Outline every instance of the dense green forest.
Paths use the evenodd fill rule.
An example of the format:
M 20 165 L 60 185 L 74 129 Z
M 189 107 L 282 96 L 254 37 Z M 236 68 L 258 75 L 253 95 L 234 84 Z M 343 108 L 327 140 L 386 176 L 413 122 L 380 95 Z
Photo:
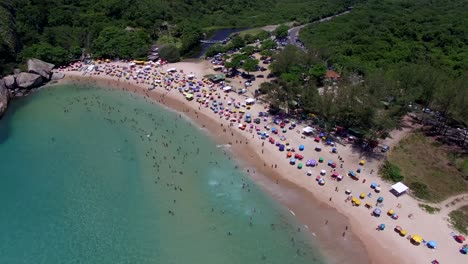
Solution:
M 0 34 L 2 38 L 0 48 L 2 71 L 7 71 L 28 57 L 37 57 L 53 63 L 60 64 L 80 56 L 84 47 L 96 57 L 106 57 L 133 58 L 144 57 L 150 45 L 159 39 L 167 38 L 178 39 L 178 48 L 181 54 L 189 53 L 206 31 L 221 27 L 252 27 L 291 21 L 306 22 L 343 10 L 356 0 L 333 0 L 329 1 L 315 0 L 170 0 L 35 0 L 1 0 L 0 5 Z
M 316 119 L 325 130 L 331 130 L 338 125 L 346 129 L 350 128 L 371 139 L 388 136 L 388 132 L 401 124 L 400 119 L 407 113 L 414 110 L 416 105 L 428 112 L 435 113 L 426 117 L 435 119 L 438 130 L 444 134 L 448 127 L 457 125 L 468 126 L 468 2 L 464 0 L 435 1 L 429 0 L 383 0 L 375 1 L 370 1 L 356 5 L 352 12 L 327 22 L 309 25 L 300 31 L 300 38 L 305 44 L 307 52 L 291 46 L 274 56 L 275 60 L 271 66 L 272 72 L 278 76 L 276 80 L 262 84 L 261 90 L 274 108 L 308 114 L 312 113 L 320 118 Z M 337 82 L 324 78 L 327 67 L 332 67 L 342 75 L 341 80 Z
M 330 63 L 344 70 L 366 73 L 379 68 L 390 69 L 396 69 L 407 64 L 427 64 L 453 75 L 459 75 L 468 70 L 468 0 L 447 0 L 443 1 L 423 0 L 369 0 L 365 4 L 357 5 L 351 13 L 328 22 L 309 26 L 301 31 L 300 37 L 307 47 L 317 51 Z

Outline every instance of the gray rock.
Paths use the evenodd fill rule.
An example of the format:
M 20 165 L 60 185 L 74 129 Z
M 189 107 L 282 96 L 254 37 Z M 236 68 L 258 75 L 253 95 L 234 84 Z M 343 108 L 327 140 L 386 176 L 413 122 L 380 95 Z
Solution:
M 28 89 L 34 88 L 40 86 L 42 83 L 42 79 L 41 75 L 31 73 L 27 73 L 23 72 L 19 74 L 18 74 L 16 78 L 16 81 L 17 85 L 19 88 Z
M 9 91 L 7 88 L 3 79 L 0 79 L 0 117 L 4 114 L 7 108 L 9 99 Z
M 16 87 L 16 83 L 15 76 L 13 75 L 8 75 L 3 78 L 5 85 L 7 89 L 15 89 Z
M 51 80 L 59 80 L 64 78 L 65 74 L 61 72 L 53 72 L 51 76 Z
M 30 59 L 27 61 L 28 71 L 29 72 L 38 74 L 47 80 L 49 80 L 50 79 L 51 71 L 55 66 L 55 65 L 36 59 Z
M 17 74 L 21 73 L 21 70 L 16 68 L 13 70 L 13 74 L 15 75 L 19 75 Z

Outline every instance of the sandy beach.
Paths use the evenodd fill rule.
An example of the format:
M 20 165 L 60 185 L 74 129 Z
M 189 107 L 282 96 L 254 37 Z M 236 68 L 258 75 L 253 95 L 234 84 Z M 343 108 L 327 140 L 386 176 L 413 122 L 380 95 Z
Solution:
M 445 218 L 439 214 L 431 215 L 420 209 L 417 201 L 408 195 L 397 197 L 389 192 L 391 184 L 382 181 L 377 174 L 381 160 L 371 157 L 364 157 L 350 145 L 336 145 L 337 153 L 332 153 L 332 147 L 326 145 L 322 142 L 314 142 L 314 137 L 305 137 L 300 132 L 305 127 L 301 124 L 284 134 L 289 145 L 297 150 L 300 145 L 305 145 L 305 150 L 296 152 L 304 156 L 304 160 L 291 165 L 286 155 L 287 151 L 282 152 L 267 139 L 261 139 L 254 129 L 253 131 L 239 129 L 237 124 L 195 101 L 187 101 L 181 92 L 176 89 L 165 89 L 158 87 L 153 90 L 148 90 L 151 84 L 130 78 L 129 80 L 105 74 L 97 75 L 84 74 L 80 71 L 69 71 L 65 69 L 66 78 L 58 83 L 81 83 L 119 89 L 139 94 L 168 108 L 183 114 L 208 132 L 218 144 L 229 145 L 234 157 L 242 164 L 248 174 L 261 186 L 277 200 L 289 209 L 304 225 L 300 232 L 309 232 L 318 239 L 325 254 L 332 257 L 332 263 L 429 263 L 436 258 L 441 263 L 463 263 L 467 261 L 465 256 L 458 252 L 460 245 L 453 240 L 450 228 Z M 214 73 L 210 63 L 206 62 L 183 62 L 161 66 L 161 72 L 174 67 L 181 74 L 192 74 L 201 79 L 205 74 Z M 258 79 L 244 96 L 232 92 L 224 93 L 220 88 L 218 102 L 230 100 L 244 101 L 260 83 Z M 412 244 L 406 236 L 416 234 L 421 235 L 426 241 L 435 240 L 438 244 L 437 249 L 430 249 L 422 244 L 418 246 Z M 371 216 L 372 210 L 363 205 L 368 202 L 374 207 L 378 196 L 385 197 L 381 207 L 382 213 L 380 217 Z M 353 206 L 344 190 L 352 190 L 352 195 L 357 197 L 362 193 L 366 194 L 361 206 Z M 266 105 L 257 100 L 247 112 L 251 113 L 253 118 L 258 117 L 258 113 L 266 110 Z M 324 162 L 315 167 L 296 168 L 299 162 L 305 163 L 308 159 L 318 159 L 323 158 Z M 327 165 L 328 161 L 336 162 L 336 172 L 344 176 L 342 181 L 332 180 L 333 169 Z M 355 171 L 361 167 L 360 180 L 356 181 L 347 176 L 349 170 Z M 321 170 L 326 170 L 325 185 L 319 185 L 316 180 Z M 405 236 L 401 236 L 392 229 L 399 225 L 409 233 Z M 396 221 L 386 214 L 391 208 L 400 216 Z M 372 182 L 379 184 L 382 191 L 377 193 L 369 187 Z M 277 127 L 270 118 L 258 125 Z M 269 136 L 279 142 L 282 133 L 273 134 Z M 376 230 L 379 224 L 386 224 L 386 229 L 382 231 Z M 228 85 L 239 86 L 237 79 Z M 365 160 L 365 165 L 359 166 L 360 159 Z M 323 149 L 317 153 L 315 146 L 319 146 Z M 342 157 L 343 162 L 339 161 L 338 156 Z M 310 169 L 311 175 L 306 175 Z

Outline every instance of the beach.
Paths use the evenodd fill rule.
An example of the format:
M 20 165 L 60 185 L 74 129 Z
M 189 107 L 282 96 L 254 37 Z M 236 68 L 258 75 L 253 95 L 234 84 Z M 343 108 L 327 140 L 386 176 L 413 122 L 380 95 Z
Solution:
M 163 89 L 159 87 L 150 91 L 148 83 L 142 83 L 137 80 L 118 78 L 108 75 L 91 75 L 78 71 L 64 71 L 66 78 L 59 83 L 79 83 L 113 88 L 139 94 L 182 114 L 203 128 L 221 145 L 226 145 L 232 156 L 239 160 L 248 174 L 265 190 L 286 207 L 304 226 L 300 232 L 309 232 L 320 241 L 321 249 L 328 255 L 333 255 L 335 263 L 429 263 L 436 258 L 442 263 L 462 263 L 465 257 L 457 252 L 457 245 L 451 236 L 447 221 L 438 215 L 430 215 L 419 208 L 418 202 L 408 195 L 396 197 L 389 192 L 391 184 L 382 181 L 377 175 L 380 159 L 361 156 L 360 152 L 347 145 L 336 144 L 337 153 L 332 153 L 332 148 L 320 142 L 314 142 L 314 137 L 304 137 L 301 132 L 304 126 L 300 124 L 296 127 L 284 133 L 290 146 L 296 149 L 301 145 L 305 146 L 304 150 L 299 152 L 305 160 L 323 158 L 324 162 L 313 168 L 305 167 L 299 170 L 296 165 L 290 165 L 286 155 L 287 151 L 282 152 L 266 139 L 262 139 L 254 131 L 242 130 L 210 109 L 194 101 L 187 101 L 183 95 L 175 89 Z M 205 75 L 213 72 L 207 62 L 184 62 L 162 66 L 162 71 L 173 68 L 186 74 L 192 74 L 200 78 Z M 411 244 L 409 240 L 392 231 L 398 225 L 408 231 L 408 235 L 418 234 L 427 240 L 436 240 L 440 246 L 436 249 L 430 249 L 423 245 L 416 246 Z M 365 208 L 364 203 L 369 202 L 374 206 L 376 198 L 380 196 L 384 197 L 382 214 L 379 218 L 371 216 L 372 210 Z M 365 197 L 360 207 L 352 206 L 350 201 L 346 202 L 348 196 L 344 190 L 351 190 L 353 196 L 371 193 L 373 198 Z M 259 112 L 266 111 L 265 105 L 257 100 L 248 111 L 253 117 L 257 117 Z M 357 171 L 361 159 L 365 160 L 358 182 L 346 176 L 349 170 Z M 345 178 L 341 181 L 332 180 L 331 174 L 334 170 L 326 164 L 330 161 L 337 162 L 336 171 Z M 319 185 L 315 179 L 321 170 L 326 170 L 325 185 Z M 238 101 L 244 101 L 247 97 L 230 92 L 225 98 L 234 98 Z M 381 193 L 375 193 L 370 187 L 371 182 L 376 182 L 382 189 Z M 399 216 L 396 221 L 385 214 L 391 209 L 395 210 Z M 273 120 L 269 119 L 261 124 L 274 127 Z M 375 229 L 381 224 L 385 224 L 387 229 L 380 231 Z M 250 92 L 258 85 L 258 81 L 250 88 Z M 323 148 L 320 152 L 315 151 L 316 146 Z M 305 175 L 308 170 L 313 171 L 311 176 Z M 275 139 L 279 141 L 279 135 L 272 135 Z M 343 162 L 339 162 L 338 155 L 343 158 Z M 218 100 L 224 100 L 224 93 Z

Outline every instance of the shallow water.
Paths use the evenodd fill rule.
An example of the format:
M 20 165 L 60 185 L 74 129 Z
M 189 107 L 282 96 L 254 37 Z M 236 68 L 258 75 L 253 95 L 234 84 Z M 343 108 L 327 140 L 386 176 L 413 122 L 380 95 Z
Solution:
M 286 209 L 279 205 L 258 188 L 214 142 L 194 125 L 178 115 L 135 95 L 118 91 L 71 85 L 51 87 L 38 92 L 26 99 L 15 102 L 0 122 L 0 199 L 2 206 L 0 213 L 0 263 L 202 263 L 206 264 L 233 263 L 326 263 L 321 253 L 317 250 L 311 237 L 297 230 L 299 225 Z

